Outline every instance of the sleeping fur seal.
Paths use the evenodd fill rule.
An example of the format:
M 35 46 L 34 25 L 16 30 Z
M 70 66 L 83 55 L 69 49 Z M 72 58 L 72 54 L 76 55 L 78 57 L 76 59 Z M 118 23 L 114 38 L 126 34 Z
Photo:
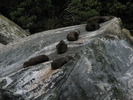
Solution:
M 28 61 L 23 64 L 24 69 L 25 68 L 29 66 L 35 65 L 41 63 L 48 61 L 49 61 L 49 60 L 48 56 L 44 55 L 40 55 L 32 58 Z
M 114 18 L 116 16 L 94 16 L 96 17 L 89 18 L 87 22 L 87 24 L 94 22 L 99 23 L 99 24 L 110 20 Z
M 58 54 L 61 54 L 66 52 L 67 50 L 67 45 L 62 39 L 59 43 L 58 45 L 57 43 L 56 49 Z
M 86 30 L 89 31 L 94 31 L 100 28 L 100 25 L 96 22 L 92 22 L 94 23 L 88 23 L 86 26 Z
M 78 39 L 80 31 L 76 30 L 75 30 L 71 32 L 67 35 L 67 40 L 70 41 L 76 41 Z
M 69 56 L 64 56 L 66 57 L 59 58 L 55 60 L 53 60 L 53 62 L 51 64 L 51 69 L 54 70 L 59 68 L 71 60 L 73 57 Z

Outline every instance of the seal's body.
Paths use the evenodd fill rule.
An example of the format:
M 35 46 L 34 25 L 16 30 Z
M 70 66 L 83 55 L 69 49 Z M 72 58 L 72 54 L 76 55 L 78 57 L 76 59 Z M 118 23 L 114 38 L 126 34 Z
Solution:
M 33 58 L 32 58 L 28 61 L 23 64 L 24 69 L 25 68 L 29 66 L 35 65 L 41 63 L 48 61 L 49 61 L 49 60 L 48 56 L 44 55 L 41 55 L 37 56 Z
M 90 22 L 95 22 L 100 24 L 101 23 L 108 21 L 114 18 L 114 16 L 96 16 L 88 19 L 87 24 L 92 23 Z
M 88 31 L 92 31 L 96 30 L 100 28 L 100 25 L 99 24 L 107 21 L 112 19 L 113 18 L 115 17 L 113 16 L 94 16 L 96 17 L 89 18 L 87 21 L 86 30 Z
M 86 30 L 88 31 L 92 31 L 96 30 L 100 28 L 100 25 L 98 23 L 94 22 L 92 23 L 90 23 L 86 25 Z
M 67 45 L 62 39 L 59 43 L 58 45 L 57 43 L 56 49 L 58 54 L 61 54 L 66 52 L 67 50 Z
M 67 40 L 70 41 L 76 41 L 78 39 L 80 31 L 76 30 L 72 32 L 70 32 L 67 36 Z
M 67 56 L 65 57 L 59 58 L 55 60 L 53 60 L 53 63 L 52 61 L 51 66 L 52 70 L 58 69 L 59 68 L 71 60 L 73 57 L 69 56 Z

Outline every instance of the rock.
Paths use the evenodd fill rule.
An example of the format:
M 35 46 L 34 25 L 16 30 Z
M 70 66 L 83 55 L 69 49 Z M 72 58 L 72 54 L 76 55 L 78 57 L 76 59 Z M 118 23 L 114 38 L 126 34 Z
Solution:
M 52 61 L 51 66 L 52 70 L 53 70 L 57 69 L 61 67 L 72 59 L 72 57 L 70 56 L 64 56 L 66 57 L 59 58 Z
M 1 97 L 6 96 L 14 100 L 75 100 L 133 100 L 133 60 L 132 62 L 133 56 L 133 38 L 128 30 L 122 28 L 120 19 L 114 18 L 106 22 L 100 24 L 100 28 L 96 31 L 90 32 L 85 31 L 85 24 L 56 29 L 38 33 L 27 37 L 18 42 L 14 42 L 4 46 L 0 51 L 0 93 Z M 23 68 L 23 63 L 36 56 L 37 55 L 41 55 L 45 54 L 49 57 L 50 61 L 36 65 L 29 68 Z M 55 70 L 51 70 L 51 64 L 54 59 L 60 58 L 70 55 L 74 58 L 62 67 Z M 80 38 L 76 41 L 70 42 L 65 40 L 68 33 L 77 29 L 80 31 Z M 61 39 L 67 44 L 68 48 L 67 52 L 60 55 L 56 53 L 56 46 Z
M 16 24 L 10 20 L 0 14 L 0 43 L 5 44 L 7 44 L 11 42 L 20 40 L 20 39 L 25 37 L 30 34 L 28 33 L 24 30 L 21 28 Z
M 133 36 L 133 30 L 130 30 L 131 35 Z
M 1 43 L 0 44 L 0 49 L 3 47 L 5 46 Z
M 76 41 L 78 39 L 80 31 L 76 30 L 75 30 L 71 32 L 67 35 L 67 40 L 70 41 Z

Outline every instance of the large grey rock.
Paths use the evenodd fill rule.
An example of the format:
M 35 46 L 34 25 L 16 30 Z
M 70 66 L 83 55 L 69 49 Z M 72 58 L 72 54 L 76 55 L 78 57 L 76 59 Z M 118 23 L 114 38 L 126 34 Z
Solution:
M 119 18 L 115 18 L 107 22 L 100 24 L 101 28 L 93 32 L 89 32 L 85 31 L 85 25 L 80 25 L 63 28 L 42 32 L 22 39 L 18 42 L 10 44 L 1 49 L 0 54 L 0 77 L 1 95 L 1 99 L 5 97 L 9 100 L 70 100 L 133 100 L 133 57 L 132 38 L 128 30 L 121 28 L 121 22 Z M 33 57 L 37 55 L 41 55 L 42 54 L 49 55 L 50 61 L 26 68 L 22 68 L 23 63 Z M 62 57 L 68 55 L 73 56 L 73 59 L 59 69 L 55 70 L 51 70 L 51 61 L 57 58 Z M 71 42 L 67 41 L 66 37 L 68 33 L 76 28 L 81 31 L 78 41 Z M 64 40 L 68 45 L 68 51 L 65 53 L 60 55 L 56 53 L 56 46 L 60 40 Z
M 3 48 L 4 45 L 1 43 L 0 44 L 0 48 Z
M 0 13 L 0 43 L 5 44 L 7 44 L 11 42 L 16 41 L 22 38 L 27 36 L 28 35 L 30 34 L 28 33 L 24 30 L 21 28 L 16 24 L 2 15 Z

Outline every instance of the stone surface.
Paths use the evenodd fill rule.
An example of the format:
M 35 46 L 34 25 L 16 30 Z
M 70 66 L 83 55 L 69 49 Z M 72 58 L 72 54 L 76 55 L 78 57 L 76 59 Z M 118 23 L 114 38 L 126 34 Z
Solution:
M 5 44 L 7 44 L 11 42 L 16 41 L 22 38 L 27 36 L 28 35 L 30 34 L 28 33 L 24 30 L 21 28 L 16 24 L 10 20 L 0 14 L 0 43 Z
M 12 100 L 132 100 L 133 98 L 133 53 L 132 38 L 128 30 L 121 28 L 121 22 L 119 18 L 115 18 L 111 20 L 100 24 L 101 28 L 95 31 L 89 32 L 85 31 L 85 25 L 80 25 L 62 28 L 47 31 L 36 34 L 25 38 L 20 40 L 19 42 L 11 43 L 8 45 L 3 47 L 0 51 L 0 76 L 1 100 L 5 97 L 9 98 Z M 22 68 L 23 63 L 31 58 L 42 54 L 49 55 L 50 61 L 26 68 Z M 69 55 L 73 57 L 73 59 L 59 69 L 55 70 L 51 70 L 51 62 L 55 59 Z M 60 40 L 64 40 L 68 45 L 68 50 L 66 53 L 58 55 L 56 52 L 56 46 Z M 77 41 L 67 41 L 66 37 L 68 33 L 76 28 L 81 32 Z

